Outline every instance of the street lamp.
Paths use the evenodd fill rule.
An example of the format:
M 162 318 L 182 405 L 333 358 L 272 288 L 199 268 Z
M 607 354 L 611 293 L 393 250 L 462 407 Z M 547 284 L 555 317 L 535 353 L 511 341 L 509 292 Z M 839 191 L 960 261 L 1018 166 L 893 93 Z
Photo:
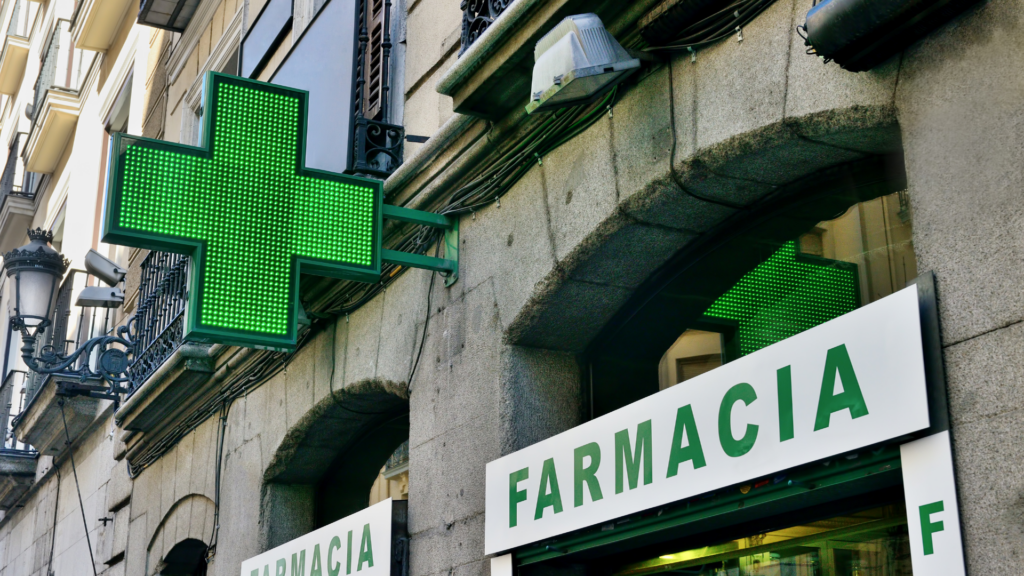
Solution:
M 14 278 L 15 315 L 14 324 L 23 334 L 25 345 L 23 351 L 34 350 L 35 340 L 39 333 L 51 324 L 50 319 L 56 298 L 57 288 L 69 265 L 68 260 L 49 245 L 53 238 L 52 232 L 38 229 L 28 231 L 30 243 L 7 253 L 4 257 L 4 267 L 8 276 Z
M 58 382 L 58 394 L 66 396 L 82 395 L 118 401 L 117 393 L 123 390 L 116 384 L 127 381 L 128 357 L 133 351 L 132 343 L 128 338 L 129 327 L 123 325 L 117 329 L 117 335 L 103 335 L 90 339 L 70 355 L 64 356 L 51 345 L 44 346 L 38 358 L 34 356 L 38 337 L 44 330 L 52 325 L 51 318 L 56 301 L 59 284 L 69 266 L 68 260 L 49 245 L 53 238 L 52 232 L 38 229 L 28 231 L 30 244 L 5 253 L 3 267 L 8 277 L 14 277 L 14 316 L 11 321 L 23 336 L 22 357 L 28 367 L 34 372 L 75 380 L 79 382 Z M 107 380 L 112 386 L 84 384 L 89 380 Z M 89 360 L 95 352 L 97 357 L 95 370 Z M 125 348 L 110 348 L 110 344 L 119 344 Z

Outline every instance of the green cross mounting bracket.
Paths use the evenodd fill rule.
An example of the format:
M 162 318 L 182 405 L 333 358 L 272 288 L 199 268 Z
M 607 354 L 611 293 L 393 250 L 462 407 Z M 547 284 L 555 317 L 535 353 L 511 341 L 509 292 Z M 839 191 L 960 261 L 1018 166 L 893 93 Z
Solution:
M 183 337 L 188 340 L 288 351 L 295 348 L 301 309 L 298 296 L 301 273 L 372 283 L 380 282 L 382 261 L 446 273 L 449 284 L 457 277 L 458 222 L 441 215 L 384 205 L 381 181 L 305 167 L 308 92 L 212 72 L 204 78 L 202 144 L 197 147 L 116 133 L 112 137 L 104 203 L 103 242 L 178 253 L 192 256 Z M 445 229 L 446 260 L 382 249 L 382 219 L 387 218 Z M 139 309 L 136 316 L 157 315 L 160 311 Z
M 458 280 L 458 256 L 459 236 L 458 219 L 430 212 L 421 211 L 389 205 L 383 205 L 383 214 L 385 219 L 428 226 L 444 230 L 444 259 L 422 255 L 408 253 L 384 249 L 383 254 L 384 261 L 402 266 L 420 268 L 431 270 L 441 273 L 445 278 L 445 285 L 450 286 Z

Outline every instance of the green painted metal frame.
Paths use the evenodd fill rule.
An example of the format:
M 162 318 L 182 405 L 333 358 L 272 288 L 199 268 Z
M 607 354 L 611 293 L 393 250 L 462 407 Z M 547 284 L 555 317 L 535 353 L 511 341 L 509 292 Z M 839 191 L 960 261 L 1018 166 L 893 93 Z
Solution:
M 445 276 L 447 287 L 458 279 L 458 220 L 439 214 L 383 204 L 382 182 L 346 174 L 336 174 L 305 167 L 305 131 L 308 124 L 308 94 L 304 91 L 258 82 L 210 71 L 205 78 L 204 94 L 208 112 L 203 124 L 203 145 L 195 147 L 117 133 L 112 136 L 104 211 L 103 240 L 107 242 L 189 255 L 195 262 L 189 281 L 189 301 L 186 319 L 185 339 L 196 341 L 218 342 L 260 348 L 287 351 L 294 349 L 297 335 L 297 325 L 304 315 L 297 296 L 300 273 L 310 273 L 361 282 L 379 283 L 382 262 L 436 271 Z M 310 258 L 293 257 L 289 276 L 295 305 L 289 307 L 288 333 L 282 336 L 249 333 L 244 331 L 205 325 L 198 322 L 199 308 L 204 282 L 205 241 L 152 232 L 123 229 L 115 216 L 120 213 L 124 167 L 123 155 L 129 144 L 186 155 L 208 158 L 212 153 L 216 106 L 208 105 L 216 101 L 219 87 L 225 84 L 235 84 L 295 97 L 300 100 L 301 118 L 297 173 L 304 175 L 367 186 L 374 189 L 372 265 L 364 267 L 342 265 Z M 428 226 L 444 230 L 445 259 L 385 249 L 380 245 L 384 218 L 397 221 Z
M 741 508 L 748 509 L 763 505 L 777 504 L 781 501 L 814 490 L 848 484 L 882 473 L 898 472 L 901 467 L 899 446 L 890 445 L 866 453 L 862 452 L 852 461 L 841 457 L 831 459 L 828 466 L 821 464 L 806 466 L 787 475 L 784 481 L 753 489 L 744 495 L 738 486 L 728 487 L 701 497 L 697 497 L 669 506 L 633 515 L 615 522 L 611 530 L 607 529 L 608 524 L 592 527 L 554 539 L 540 542 L 514 551 L 514 563 L 519 566 L 529 565 L 623 541 L 648 535 L 664 530 L 734 512 Z M 756 479 L 744 484 L 750 486 L 755 485 Z
M 204 79 L 204 105 L 207 112 L 202 124 L 203 137 L 201 146 L 191 146 L 119 133 L 112 134 L 105 195 L 102 242 L 189 255 L 193 260 L 189 281 L 189 302 L 187 307 L 184 339 L 199 342 L 213 342 L 280 351 L 294 351 L 297 338 L 297 328 L 301 307 L 298 296 L 299 277 L 302 272 L 361 282 L 376 283 L 380 279 L 382 256 L 381 238 L 382 234 L 383 190 L 382 181 L 346 174 L 340 174 L 309 168 L 304 165 L 306 146 L 305 134 L 309 119 L 308 92 L 210 71 Z M 346 265 L 304 257 L 293 257 L 289 276 L 294 303 L 289 309 L 288 332 L 282 336 L 251 332 L 202 324 L 198 320 L 204 280 L 205 241 L 158 233 L 124 229 L 116 218 L 121 209 L 125 166 L 123 156 L 130 141 L 134 145 L 207 159 L 212 155 L 214 130 L 217 112 L 216 101 L 220 87 L 226 84 L 249 87 L 299 99 L 301 122 L 298 141 L 298 174 L 338 182 L 359 184 L 373 189 L 373 240 L 371 266 Z
M 457 281 L 459 272 L 458 262 L 459 228 L 458 219 L 435 213 L 384 204 L 383 209 L 383 219 L 428 226 L 444 230 L 444 236 L 445 258 L 440 258 L 386 249 L 382 250 L 382 261 L 402 266 L 425 269 L 441 273 L 445 278 L 445 285 L 450 286 Z

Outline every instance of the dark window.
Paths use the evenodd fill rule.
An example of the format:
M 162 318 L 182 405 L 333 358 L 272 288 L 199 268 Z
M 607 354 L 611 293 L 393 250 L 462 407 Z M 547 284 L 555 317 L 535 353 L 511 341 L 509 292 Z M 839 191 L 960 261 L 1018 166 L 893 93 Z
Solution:
M 753 226 L 740 224 L 723 232 L 714 249 L 701 254 L 681 254 L 654 286 L 645 287 L 619 317 L 626 319 L 610 326 L 591 350 L 593 417 L 600 416 L 634 401 L 708 372 L 725 363 L 797 334 L 902 289 L 918 275 L 911 234 L 912 226 L 906 193 L 874 189 L 849 193 L 811 193 L 771 213 L 758 214 Z

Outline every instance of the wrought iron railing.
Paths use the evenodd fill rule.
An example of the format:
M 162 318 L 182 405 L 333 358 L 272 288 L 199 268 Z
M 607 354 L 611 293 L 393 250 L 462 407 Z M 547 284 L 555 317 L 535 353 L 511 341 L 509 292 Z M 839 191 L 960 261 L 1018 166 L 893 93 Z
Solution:
M 506 10 L 513 0 L 462 0 L 460 6 L 463 13 L 462 32 L 461 37 L 460 56 L 472 45 L 497 18 L 502 13 Z
M 52 324 L 46 344 L 53 347 L 56 352 L 63 355 L 67 352 L 68 343 L 75 341 L 67 339 L 72 310 L 72 299 L 77 270 L 71 270 L 63 282 L 58 292 L 52 319 Z
M 392 173 L 401 165 L 403 158 L 405 134 L 403 126 L 390 123 L 390 58 L 392 45 L 390 31 L 391 0 L 359 0 L 360 28 L 358 50 L 356 60 L 356 81 L 353 106 L 354 119 L 353 128 L 353 171 L 384 178 Z
M 35 83 L 32 116 L 33 124 L 38 117 L 42 103 L 48 91 L 55 83 L 57 77 L 58 61 L 62 59 L 60 52 L 62 33 L 68 26 L 69 22 L 65 20 L 59 20 L 51 33 L 45 52 L 43 53 L 40 71 Z
M 387 477 L 392 473 L 403 471 L 408 467 L 409 461 L 409 441 L 407 440 L 398 447 L 388 459 L 385 465 L 383 474 Z
M 404 144 L 404 127 L 357 116 L 355 120 L 354 133 L 355 154 L 354 171 L 385 178 L 396 170 L 402 163 Z
M 31 198 L 33 197 L 32 190 L 23 190 L 21 184 L 18 179 L 18 162 L 21 151 L 21 143 L 23 134 L 20 133 L 15 136 L 14 141 L 11 146 L 3 172 L 0 176 L 0 197 L 5 197 L 10 195 Z
M 21 11 L 23 7 L 22 4 L 24 0 L 14 0 L 14 4 L 7 32 L 7 36 L 25 36 L 25 34 L 19 33 L 21 30 L 20 23 Z
M 9 453 L 14 452 L 19 453 L 32 454 L 36 451 L 30 446 L 17 440 L 12 433 L 13 421 L 24 409 L 26 401 L 26 394 L 27 372 L 19 370 L 10 370 L 0 385 L 0 410 L 6 410 L 5 414 L 0 421 L 0 436 L 3 440 L 2 448 L 0 448 L 0 453 Z
M 182 255 L 154 251 L 147 255 L 141 265 L 141 276 L 136 314 L 132 322 L 132 335 L 136 351 L 129 371 L 128 396 L 135 392 L 173 353 L 183 342 L 183 318 L 187 303 L 187 282 L 190 259 Z

